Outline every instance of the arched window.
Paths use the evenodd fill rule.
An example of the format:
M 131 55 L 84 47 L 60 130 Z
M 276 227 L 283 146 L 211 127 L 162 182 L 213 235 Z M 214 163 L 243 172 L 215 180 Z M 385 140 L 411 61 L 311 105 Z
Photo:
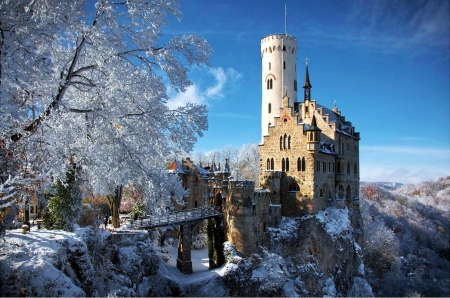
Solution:
M 268 170 L 272 169 L 270 167 L 270 160 L 271 159 L 267 158 L 267 164 L 266 169 Z
M 289 161 L 289 157 L 288 159 L 287 157 L 285 161 L 286 165 L 285 168 L 286 166 L 286 171 L 289 171 L 290 167 Z
M 297 162 L 297 171 L 301 171 L 302 166 L 301 159 L 302 158 L 298 157 Z
M 323 190 L 324 189 L 320 188 L 320 196 L 322 199 L 323 195 Z
M 286 49 L 286 46 L 283 46 L 283 50 L 285 53 Z
M 288 135 L 284 134 L 284 138 L 283 147 L 285 150 L 287 147 L 287 143 L 288 141 L 287 136 Z
M 356 162 L 355 161 L 354 168 L 354 174 L 357 175 L 358 173 L 358 167 Z
M 291 149 L 291 137 L 289 134 L 288 139 L 288 149 Z
M 305 159 L 303 156 L 302 161 L 302 171 L 305 171 L 306 164 L 305 163 Z
M 297 80 L 294 80 L 294 91 L 297 91 Z
M 268 106 L 268 113 L 271 113 L 271 103 L 269 103 Z
M 289 187 L 289 192 L 299 192 L 300 190 L 299 185 L 295 182 L 294 182 L 290 184 Z
M 283 149 L 283 138 L 284 137 L 280 136 L 280 150 Z
M 350 164 L 348 161 L 347 166 L 347 174 L 350 174 Z
M 271 70 L 271 62 L 269 62 L 269 70 Z
M 283 69 L 286 69 L 286 64 L 284 60 L 283 63 Z
M 271 158 L 271 170 L 274 170 L 274 160 L 275 159 Z
M 340 174 L 341 172 L 341 165 L 339 161 L 337 163 L 337 173 Z
M 285 169 L 285 160 L 286 159 L 282 158 L 282 170 L 284 173 Z

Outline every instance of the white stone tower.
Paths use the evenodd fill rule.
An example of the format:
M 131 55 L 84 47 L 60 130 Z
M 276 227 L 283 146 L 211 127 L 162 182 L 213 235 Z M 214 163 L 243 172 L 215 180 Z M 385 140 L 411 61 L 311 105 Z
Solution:
M 280 107 L 282 107 L 282 99 L 286 94 L 289 98 L 289 106 L 293 106 L 294 102 L 297 102 L 297 91 L 298 87 L 297 80 L 296 64 L 297 44 L 295 37 L 285 34 L 274 34 L 264 37 L 261 41 L 262 73 L 262 138 L 261 143 L 265 142 L 263 137 L 268 135 L 268 127 L 275 124 L 274 117 L 280 116 Z

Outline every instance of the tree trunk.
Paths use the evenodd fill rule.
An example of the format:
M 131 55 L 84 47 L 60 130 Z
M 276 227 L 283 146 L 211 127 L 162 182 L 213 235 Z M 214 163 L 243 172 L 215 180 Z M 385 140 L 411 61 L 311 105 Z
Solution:
M 117 228 L 120 227 L 119 209 L 121 203 L 123 186 L 118 186 L 115 191 L 114 195 L 109 195 L 107 196 L 109 205 L 111 211 L 111 215 L 113 228 Z

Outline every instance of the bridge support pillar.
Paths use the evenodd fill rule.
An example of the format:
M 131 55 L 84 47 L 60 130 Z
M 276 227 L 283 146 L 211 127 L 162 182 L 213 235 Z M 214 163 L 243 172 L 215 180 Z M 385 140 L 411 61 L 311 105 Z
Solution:
M 178 248 L 177 267 L 180 271 L 185 274 L 189 274 L 193 273 L 191 256 L 192 238 L 192 224 L 187 223 L 180 225 L 180 231 L 179 235 Z
M 221 266 L 225 263 L 225 259 L 223 251 L 223 244 L 225 241 L 225 234 L 223 228 L 222 217 L 217 217 L 208 219 L 207 233 L 208 237 L 208 249 L 209 265 L 209 269 L 213 269 Z

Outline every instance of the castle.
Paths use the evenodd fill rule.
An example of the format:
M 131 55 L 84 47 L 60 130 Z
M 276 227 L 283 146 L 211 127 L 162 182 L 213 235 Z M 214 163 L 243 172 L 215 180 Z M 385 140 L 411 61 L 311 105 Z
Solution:
M 170 171 L 178 174 L 183 182 L 184 187 L 190 190 L 189 198 L 185 198 L 187 209 L 210 205 L 222 205 L 225 238 L 232 243 L 240 253 L 246 256 L 259 251 L 268 244 L 267 228 L 279 226 L 282 216 L 296 217 L 315 213 L 329 206 L 343 207 L 358 204 L 359 182 L 359 145 L 360 135 L 335 106 L 331 109 L 324 107 L 311 98 L 312 87 L 309 76 L 307 60 L 303 88 L 303 101 L 297 101 L 297 42 L 295 37 L 285 34 L 272 34 L 261 39 L 262 75 L 262 139 L 259 145 L 260 163 L 260 172 L 257 186 L 254 181 L 232 179 L 228 161 L 222 169 L 214 163 L 205 169 L 195 164 L 189 159 L 174 162 L 169 168 Z

